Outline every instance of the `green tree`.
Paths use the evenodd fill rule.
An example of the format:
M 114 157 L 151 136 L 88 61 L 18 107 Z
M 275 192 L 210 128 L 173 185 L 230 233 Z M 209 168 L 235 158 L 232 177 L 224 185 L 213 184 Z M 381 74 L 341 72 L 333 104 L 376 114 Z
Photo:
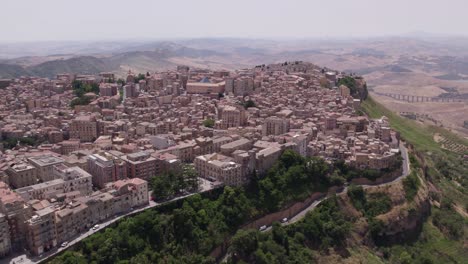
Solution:
M 256 107 L 256 105 L 254 101 L 250 100 L 246 101 L 243 103 L 244 108 L 247 109 L 251 107 Z
M 203 122 L 203 124 L 205 127 L 212 128 L 213 128 L 215 124 L 215 121 L 213 119 L 209 118 L 207 120 L 206 118 Z
M 231 241 L 231 245 L 230 249 L 231 253 L 238 255 L 242 259 L 247 260 L 250 255 L 257 250 L 258 244 L 258 231 L 254 229 L 243 230 L 241 229 L 232 237 Z

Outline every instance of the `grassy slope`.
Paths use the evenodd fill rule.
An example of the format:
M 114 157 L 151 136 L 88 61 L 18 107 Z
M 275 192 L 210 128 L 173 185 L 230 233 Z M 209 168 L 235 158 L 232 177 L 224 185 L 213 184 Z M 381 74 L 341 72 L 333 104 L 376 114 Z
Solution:
M 417 150 L 424 153 L 429 167 L 429 174 L 433 176 L 433 180 L 446 196 L 448 196 L 458 204 L 465 206 L 468 200 L 468 190 L 460 187 L 437 170 L 435 164 L 436 160 L 440 159 L 448 161 L 452 167 L 457 167 L 458 172 L 462 172 L 461 176 L 468 176 L 467 164 L 458 154 L 442 149 L 439 144 L 434 141 L 433 137 L 436 132 L 460 144 L 468 145 L 468 141 L 459 137 L 452 133 L 442 128 L 434 126 L 424 126 L 413 121 L 402 117 L 390 111 L 370 97 L 362 103 L 362 109 L 372 118 L 379 118 L 384 115 L 389 118 L 392 128 L 400 132 L 402 138 L 414 145 Z
M 379 118 L 384 115 L 389 118 L 391 125 L 395 130 L 399 131 L 403 139 L 413 144 L 417 150 L 424 153 L 429 167 L 429 174 L 435 186 L 441 190 L 442 197 L 448 197 L 458 205 L 465 206 L 468 200 L 468 196 L 466 188 L 458 186 L 450 178 L 438 171 L 435 165 L 435 160 L 440 159 L 446 160 L 450 162 L 450 166 L 457 166 L 458 172 L 461 172 L 465 178 L 468 174 L 466 164 L 459 155 L 446 150 L 441 149 L 439 144 L 433 140 L 434 133 L 439 133 L 452 140 L 461 144 L 468 145 L 466 140 L 458 137 L 452 133 L 444 129 L 433 126 L 424 126 L 410 120 L 401 117 L 390 111 L 374 100 L 369 97 L 362 105 L 362 110 L 368 114 L 371 118 Z M 463 241 L 467 241 L 467 234 L 460 240 L 450 240 L 431 223 L 431 217 L 424 225 L 423 230 L 418 241 L 405 245 L 398 245 L 385 249 L 391 256 L 388 261 L 391 263 L 399 262 L 399 257 L 404 250 L 415 259 L 428 258 L 438 263 L 467 263 L 468 254 Z

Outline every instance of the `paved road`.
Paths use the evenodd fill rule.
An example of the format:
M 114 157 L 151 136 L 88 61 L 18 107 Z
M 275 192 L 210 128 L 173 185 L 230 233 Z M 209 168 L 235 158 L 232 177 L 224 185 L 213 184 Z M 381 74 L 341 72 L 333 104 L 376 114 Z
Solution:
M 101 223 L 99 223 L 99 227 L 95 230 L 90 229 L 86 232 L 79 235 L 72 240 L 68 241 L 68 245 L 65 247 L 59 247 L 45 253 L 39 256 L 29 258 L 26 254 L 14 255 L 9 258 L 1 259 L 0 264 L 27 264 L 38 263 L 65 250 L 75 244 L 87 237 L 103 229 L 124 217 L 135 214 L 140 212 L 160 205 L 165 204 L 194 195 L 195 194 L 205 192 L 220 186 L 215 186 L 210 183 L 207 179 L 199 178 L 200 182 L 200 188 L 199 192 L 189 193 L 185 195 L 176 197 L 168 201 L 163 202 L 159 203 L 150 200 L 148 205 L 143 207 L 137 208 L 133 210 Z M 151 197 L 152 191 L 149 192 L 149 197 Z
M 400 176 L 389 182 L 376 185 L 361 185 L 364 189 L 376 187 L 389 185 L 402 180 L 410 174 L 410 164 L 407 150 L 403 143 L 400 143 L 400 149 L 403 160 L 402 169 L 402 173 Z M 298 221 L 304 217 L 308 212 L 314 209 L 324 200 L 329 197 L 324 197 L 315 201 L 311 205 L 300 212 L 286 222 L 281 224 L 284 226 L 289 225 Z M 347 193 L 348 187 L 347 185 L 341 192 L 337 193 L 337 195 L 342 195 Z M 266 229 L 261 232 L 268 232 L 271 228 L 271 223 Z

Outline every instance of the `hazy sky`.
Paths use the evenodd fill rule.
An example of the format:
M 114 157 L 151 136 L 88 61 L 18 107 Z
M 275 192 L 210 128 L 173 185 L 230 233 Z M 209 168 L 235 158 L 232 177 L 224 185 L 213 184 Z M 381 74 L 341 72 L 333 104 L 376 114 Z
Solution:
M 289 38 L 330 37 L 359 37 L 403 34 L 415 31 L 435 33 L 468 35 L 468 0 L 287 0 L 184 0 L 40 0 L 0 0 L 0 7 L 2 11 L 0 17 L 0 41 L 79 40 L 140 39 L 211 37 Z

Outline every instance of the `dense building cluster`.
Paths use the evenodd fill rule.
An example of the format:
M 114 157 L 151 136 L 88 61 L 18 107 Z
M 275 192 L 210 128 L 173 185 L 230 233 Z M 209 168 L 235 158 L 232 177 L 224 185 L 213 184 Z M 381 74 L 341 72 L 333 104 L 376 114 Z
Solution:
M 291 149 L 303 156 L 320 156 L 329 161 L 343 160 L 350 165 L 363 169 L 387 169 L 395 163 L 398 152 L 399 137 L 390 127 L 387 119 L 370 120 L 356 113 L 361 100 L 354 98 L 350 88 L 337 83 L 345 74 L 321 68 L 309 63 L 295 61 L 271 65 L 263 65 L 233 72 L 196 69 L 180 66 L 176 70 L 136 75 L 129 73 L 125 80 L 117 81 L 113 73 L 103 73 L 98 76 L 83 76 L 71 74 L 60 74 L 53 80 L 30 77 L 24 77 L 10 81 L 0 92 L 0 131 L 3 144 L 0 158 L 0 256 L 25 248 L 33 254 L 40 254 L 72 238 L 100 222 L 149 203 L 147 180 L 169 171 L 180 170 L 183 163 L 192 163 L 200 177 L 228 185 L 238 186 L 247 183 L 254 173 L 261 176 L 269 169 L 286 149 Z M 99 95 L 89 92 L 79 95 L 88 98 L 89 103 L 69 106 L 78 96 L 74 88 L 77 83 L 99 86 Z M 361 78 L 353 76 L 358 89 L 364 89 L 365 83 Z

